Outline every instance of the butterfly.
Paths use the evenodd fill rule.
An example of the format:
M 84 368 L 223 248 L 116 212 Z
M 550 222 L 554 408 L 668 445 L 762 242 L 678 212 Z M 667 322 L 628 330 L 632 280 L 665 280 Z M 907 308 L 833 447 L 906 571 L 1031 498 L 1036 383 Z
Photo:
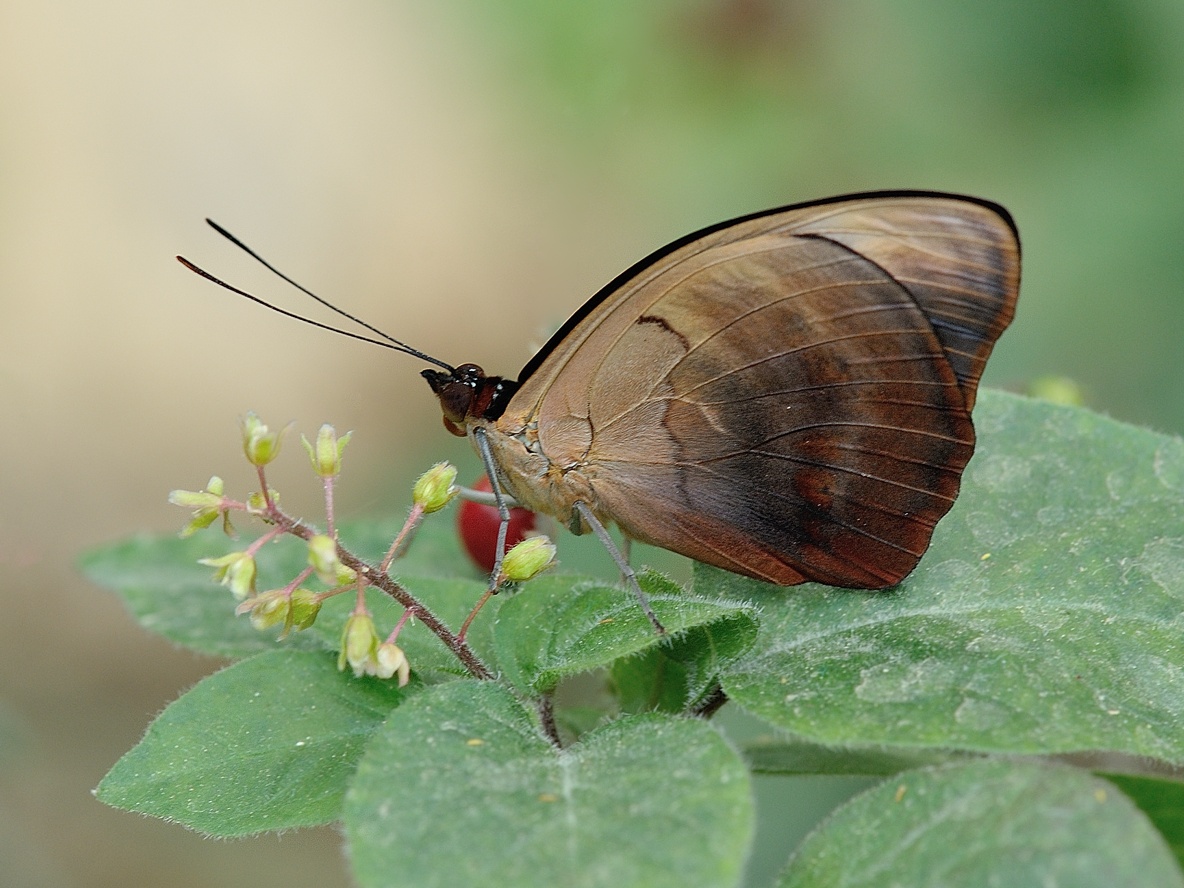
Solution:
M 652 253 L 618 276 L 578 309 L 513 379 L 487 375 L 475 364 L 449 365 L 382 335 L 396 347 L 440 367 L 422 372 L 440 402 L 448 431 L 472 438 L 498 485 L 529 509 L 552 516 L 578 534 L 616 525 L 625 536 L 736 573 L 784 586 L 810 581 L 846 588 L 877 589 L 897 584 L 914 569 L 955 498 L 976 441 L 971 415 L 980 378 L 995 343 L 1014 315 L 1021 275 L 1018 229 L 1006 209 L 982 199 L 941 193 L 900 191 L 847 195 L 750 214 L 696 231 Z

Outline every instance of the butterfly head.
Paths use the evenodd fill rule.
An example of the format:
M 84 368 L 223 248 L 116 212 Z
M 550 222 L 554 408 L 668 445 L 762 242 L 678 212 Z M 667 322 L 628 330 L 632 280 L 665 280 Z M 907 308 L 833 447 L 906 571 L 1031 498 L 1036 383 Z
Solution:
M 518 386 L 516 382 L 499 377 L 488 377 L 480 366 L 470 363 L 457 366 L 450 373 L 429 369 L 423 370 L 421 374 L 426 380 L 440 401 L 445 427 L 454 435 L 465 437 L 467 422 L 476 419 L 494 421 L 501 415 L 510 398 Z

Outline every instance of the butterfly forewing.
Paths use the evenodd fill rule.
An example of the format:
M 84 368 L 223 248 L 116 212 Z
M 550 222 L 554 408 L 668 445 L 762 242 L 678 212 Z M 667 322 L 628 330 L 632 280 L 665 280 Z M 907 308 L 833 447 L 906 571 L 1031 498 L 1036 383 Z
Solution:
M 988 205 L 944 196 L 879 195 L 775 211 L 712 229 L 642 263 L 600 295 L 536 362 L 496 427 L 511 435 L 537 423 L 537 447 L 549 465 L 556 514 L 576 496 L 629 535 L 724 568 L 782 584 L 813 580 L 841 586 L 879 588 L 900 581 L 924 553 L 936 522 L 951 506 L 975 442 L 969 412 L 986 356 L 1013 313 L 1018 283 L 1018 242 L 1007 217 Z M 540 479 L 516 479 L 506 466 L 512 489 Z

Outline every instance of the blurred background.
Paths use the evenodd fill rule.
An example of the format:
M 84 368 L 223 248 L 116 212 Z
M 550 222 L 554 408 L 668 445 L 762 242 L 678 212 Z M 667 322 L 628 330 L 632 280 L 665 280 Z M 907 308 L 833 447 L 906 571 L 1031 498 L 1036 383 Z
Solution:
M 964 5 L 932 0 L 589 0 L 575 5 L 533 0 L 411 2 L 270 0 L 96 4 L 70 0 L 9 0 L 0 6 L 0 515 L 0 878 L 6 886 L 348 885 L 332 829 L 224 844 L 99 805 L 89 791 L 163 706 L 218 663 L 176 650 L 136 627 L 113 596 L 86 583 L 72 567 L 80 550 L 141 531 L 173 532 L 185 518 L 164 501 L 172 487 L 200 488 L 215 471 L 239 492 L 251 484 L 238 444 L 237 418 L 248 409 L 312 435 L 323 420 L 355 431 L 338 500 L 344 515 L 401 512 L 412 477 L 435 458 L 457 458 L 475 478 L 478 461 L 444 431 L 417 361 L 303 327 L 216 289 L 178 266 L 176 252 L 288 308 L 311 308 L 201 223 L 211 215 L 300 281 L 424 351 L 512 376 L 551 329 L 616 273 L 676 236 L 734 215 L 835 193 L 884 188 L 944 189 L 989 197 L 1011 209 L 1024 237 L 1024 283 L 1017 320 L 996 349 L 986 384 L 1021 389 L 1045 373 L 1073 377 L 1096 409 L 1165 431 L 1184 431 L 1184 6 L 1174 0 L 1010 0 Z M 773 818 L 791 843 L 843 790 L 799 780 L 803 803 Z M 273 474 L 293 510 L 316 514 L 316 491 L 297 447 Z M 753 884 L 765 884 L 776 863 L 753 861 Z

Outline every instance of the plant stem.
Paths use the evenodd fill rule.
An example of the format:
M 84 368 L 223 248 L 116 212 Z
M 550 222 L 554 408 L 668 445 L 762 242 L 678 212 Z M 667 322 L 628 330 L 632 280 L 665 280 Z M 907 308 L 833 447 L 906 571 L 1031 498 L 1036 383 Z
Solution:
M 487 590 L 479 599 L 463 623 L 457 637 L 463 643 L 467 635 L 468 629 L 479 612 L 488 601 L 491 596 L 495 594 L 495 590 Z
M 387 643 L 395 643 L 399 634 L 404 626 L 412 616 L 414 616 L 416 611 L 412 608 L 406 608 L 398 621 L 386 640 Z
M 326 512 L 327 534 L 336 541 L 337 537 L 335 526 L 334 501 L 334 476 L 328 475 L 323 477 L 323 484 Z
M 265 506 L 265 510 L 269 513 L 278 510 L 271 498 L 271 493 L 268 487 L 264 466 L 258 464 L 256 467 L 258 477 L 261 487 L 261 491 Z
M 562 745 L 554 717 L 554 702 L 551 694 L 544 694 L 538 699 L 537 704 L 541 727 L 548 738 L 557 749 L 561 749 Z
M 413 507 L 404 525 L 395 538 L 380 565 L 379 570 L 385 574 L 388 570 L 391 564 L 403 547 L 408 538 L 417 528 L 424 515 L 424 507 L 417 502 Z
M 716 684 L 712 691 L 690 712 L 694 715 L 703 718 L 709 718 L 725 704 L 729 699 L 726 693 L 719 684 Z

